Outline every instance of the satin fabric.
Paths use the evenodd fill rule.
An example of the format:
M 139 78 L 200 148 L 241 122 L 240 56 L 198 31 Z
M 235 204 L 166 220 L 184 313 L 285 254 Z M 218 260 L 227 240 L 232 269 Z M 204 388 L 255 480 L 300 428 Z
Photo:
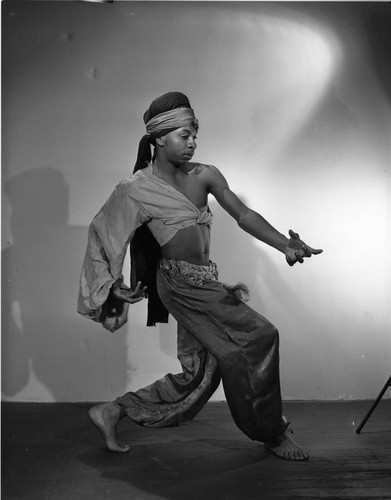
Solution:
M 157 273 L 157 289 L 163 303 L 178 322 L 178 357 L 181 363 L 183 372 L 175 375 L 169 374 L 149 386 L 134 392 L 129 392 L 116 400 L 131 419 L 141 425 L 149 427 L 161 427 L 179 425 L 189 422 L 202 408 L 216 389 L 221 377 L 230 410 L 237 427 L 251 439 L 264 442 L 283 432 L 288 427 L 282 416 L 282 407 L 279 376 L 279 342 L 278 331 L 271 323 L 240 300 L 221 283 L 216 280 L 207 281 L 202 285 L 195 285 L 178 269 L 158 269 Z
M 167 111 L 166 111 L 155 116 L 149 120 L 146 124 L 146 133 L 148 136 L 157 134 L 160 132 L 170 129 L 174 129 L 192 125 L 194 123 L 195 126 L 198 126 L 198 122 L 195 117 L 194 112 L 191 108 L 186 107 L 182 107 Z
M 153 174 L 152 167 L 148 166 L 120 182 L 99 212 L 94 218 L 89 228 L 87 248 L 81 272 L 78 305 L 78 312 L 84 316 L 100 323 L 108 330 L 114 331 L 124 325 L 127 320 L 128 305 L 116 300 L 110 293 L 111 287 L 116 280 L 123 280 L 122 269 L 128 245 L 132 244 L 137 228 L 145 230 L 141 225 L 148 225 L 153 233 L 154 239 L 149 246 L 149 250 L 153 249 L 153 243 L 161 246 L 172 238 L 179 230 L 197 224 L 211 225 L 212 215 L 208 208 L 201 212 L 184 194 Z M 155 265 L 151 265 L 151 259 L 144 260 L 148 251 L 143 251 L 135 241 L 136 250 L 132 252 L 132 276 L 132 288 L 139 280 L 149 287 L 149 307 L 147 325 L 153 325 L 158 321 L 166 321 L 167 316 L 158 302 L 159 298 L 154 292 L 156 263 L 159 253 L 155 251 L 156 256 Z M 146 272 L 154 274 L 151 278 L 145 277 Z
M 143 177 L 143 191 L 149 196 L 143 200 L 143 205 L 151 216 L 148 227 L 158 243 L 162 246 L 175 236 L 178 231 L 187 227 L 198 224 L 211 226 L 213 217 L 208 207 L 201 211 L 182 193 L 165 181 L 154 174 L 152 164 L 145 169 L 139 172 Z

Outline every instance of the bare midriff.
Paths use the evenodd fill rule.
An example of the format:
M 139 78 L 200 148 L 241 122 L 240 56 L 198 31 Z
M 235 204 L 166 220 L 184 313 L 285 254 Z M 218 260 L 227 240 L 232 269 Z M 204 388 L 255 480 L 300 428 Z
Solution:
M 162 258 L 174 260 L 180 260 L 199 265 L 205 265 L 209 263 L 210 233 L 210 228 L 206 225 L 196 224 L 196 225 L 185 228 L 179 231 L 171 240 L 161 247 Z

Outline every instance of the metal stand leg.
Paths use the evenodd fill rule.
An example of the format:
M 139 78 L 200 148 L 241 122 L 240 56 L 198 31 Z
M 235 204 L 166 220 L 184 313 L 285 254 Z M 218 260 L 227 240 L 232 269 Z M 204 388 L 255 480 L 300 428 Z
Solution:
M 380 392 L 374 403 L 365 416 L 359 425 L 356 429 L 356 433 L 358 434 L 364 426 L 367 421 L 379 402 L 386 391 L 388 387 L 391 387 L 391 375 L 388 380 Z

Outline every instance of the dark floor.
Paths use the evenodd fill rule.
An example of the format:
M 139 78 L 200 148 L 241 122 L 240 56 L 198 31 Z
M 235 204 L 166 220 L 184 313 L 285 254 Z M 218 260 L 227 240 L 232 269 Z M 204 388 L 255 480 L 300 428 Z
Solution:
M 269 455 L 260 443 L 251 442 L 235 428 L 225 403 L 210 403 L 189 426 L 166 429 L 148 429 L 137 426 L 127 419 L 120 423 L 120 436 L 133 445 L 129 454 L 109 453 L 103 448 L 98 431 L 90 425 L 86 412 L 89 405 L 79 404 L 25 404 L 3 403 L 2 410 L 3 444 L 2 449 L 2 500 L 66 500 L 102 499 L 115 500 L 180 500 L 313 499 L 317 498 L 340 499 L 391 499 L 391 400 L 383 398 L 359 435 L 355 434 L 355 429 L 372 402 L 284 403 L 284 412 L 292 422 L 295 438 L 311 455 L 310 461 L 302 463 L 290 463 Z

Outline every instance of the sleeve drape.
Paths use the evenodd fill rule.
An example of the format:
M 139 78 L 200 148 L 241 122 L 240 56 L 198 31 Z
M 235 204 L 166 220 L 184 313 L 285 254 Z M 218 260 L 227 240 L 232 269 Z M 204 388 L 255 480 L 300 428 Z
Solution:
M 114 282 L 123 280 L 122 269 L 127 249 L 137 228 L 148 221 L 148 217 L 140 204 L 135 201 L 129 193 L 129 188 L 124 180 L 115 189 L 107 201 L 93 220 L 89 227 L 87 247 L 81 273 L 78 304 L 78 312 L 84 316 L 100 323 L 108 330 L 115 331 L 126 323 L 129 304 L 114 298 L 110 292 Z

